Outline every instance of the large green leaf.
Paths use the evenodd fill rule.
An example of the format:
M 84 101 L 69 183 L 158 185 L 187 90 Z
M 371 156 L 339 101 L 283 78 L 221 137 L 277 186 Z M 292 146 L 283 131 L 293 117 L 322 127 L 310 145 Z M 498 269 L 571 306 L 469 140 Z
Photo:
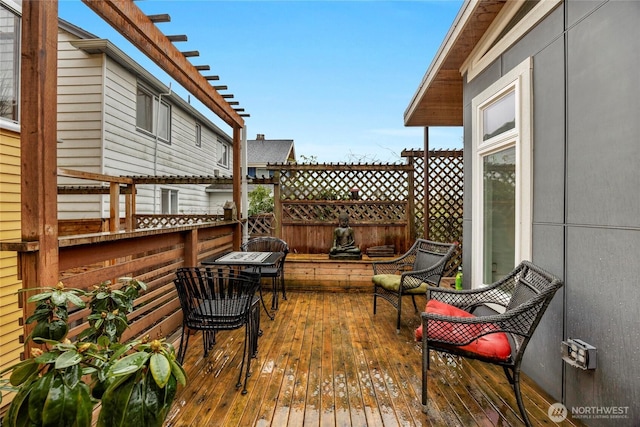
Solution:
M 10 377 L 10 383 L 14 386 L 18 386 L 22 384 L 36 373 L 38 369 L 38 364 L 32 359 L 28 359 L 24 361 L 17 364 L 14 368 L 12 373 Z
M 82 356 L 75 350 L 68 350 L 63 353 L 56 359 L 55 366 L 56 369 L 63 369 L 73 365 L 76 365 L 82 361 Z
M 138 370 L 146 363 L 150 356 L 150 354 L 146 352 L 137 352 L 126 356 L 119 360 L 114 364 L 110 370 L 109 374 L 115 376 L 129 374 Z
M 85 303 L 81 298 L 74 294 L 70 292 L 68 292 L 66 296 L 67 296 L 67 300 L 76 306 L 80 308 L 81 308 L 85 307 Z
M 3 420 L 3 427 L 26 427 L 30 425 L 28 410 L 28 401 L 29 395 L 32 389 L 29 384 L 25 384 L 18 392 L 13 399 L 7 412 Z
M 34 361 L 40 364 L 46 364 L 51 363 L 55 361 L 59 355 L 59 353 L 57 352 L 44 352 L 39 356 L 34 358 Z
M 130 424 L 127 415 L 130 402 L 134 393 L 134 389 L 143 373 L 139 372 L 135 375 L 122 377 L 111 383 L 102 396 L 102 406 L 97 423 L 97 427 L 127 427 L 135 425 Z
M 88 386 L 84 383 L 80 381 L 73 381 L 74 386 L 70 387 L 65 383 L 65 376 L 78 377 L 80 370 L 76 365 L 68 368 L 64 376 L 59 371 L 54 371 L 55 375 L 52 380 L 42 410 L 42 418 L 39 422 L 34 420 L 34 425 L 39 425 L 43 427 L 57 427 L 62 426 L 87 427 L 91 427 L 92 417 L 93 403 L 90 396 Z
M 171 370 L 173 375 L 176 379 L 179 384 L 183 386 L 187 385 L 186 384 L 186 372 L 185 372 L 183 367 L 172 358 L 168 358 L 171 364 Z
M 92 423 L 93 403 L 91 399 L 89 387 L 85 383 L 81 383 L 77 386 L 79 387 L 76 404 L 77 407 L 75 427 L 90 427 Z
M 35 302 L 45 300 L 50 298 L 52 294 L 51 292 L 44 292 L 32 296 L 28 298 L 27 302 Z
M 75 364 L 66 368 L 62 374 L 64 384 L 70 388 L 75 388 L 80 384 L 81 380 L 82 370 L 79 364 Z
M 51 301 L 54 305 L 59 306 L 61 306 L 66 305 L 67 297 L 67 292 L 64 292 L 57 290 L 51 294 Z
M 171 374 L 171 366 L 169 361 L 165 355 L 161 353 L 153 353 L 150 357 L 149 363 L 149 367 L 154 380 L 160 388 L 164 387 L 168 381 Z
M 29 417 L 32 423 L 38 425 L 42 424 L 43 410 L 46 399 L 54 377 L 56 373 L 55 370 L 51 370 L 40 378 L 31 386 L 32 390 L 29 396 L 28 404 L 29 408 Z

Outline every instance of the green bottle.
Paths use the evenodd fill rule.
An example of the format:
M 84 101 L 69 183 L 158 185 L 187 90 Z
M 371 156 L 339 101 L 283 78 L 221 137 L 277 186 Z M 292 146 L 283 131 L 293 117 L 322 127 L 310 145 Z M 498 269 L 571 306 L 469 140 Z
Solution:
M 461 290 L 464 288 L 462 287 L 463 279 L 462 266 L 459 266 L 458 271 L 455 277 L 455 289 L 457 290 Z

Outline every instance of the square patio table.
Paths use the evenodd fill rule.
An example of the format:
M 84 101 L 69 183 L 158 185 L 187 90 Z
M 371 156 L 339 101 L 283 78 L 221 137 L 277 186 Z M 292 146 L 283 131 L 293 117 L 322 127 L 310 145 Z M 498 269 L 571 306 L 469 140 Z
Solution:
M 254 252 L 232 251 L 221 255 L 208 258 L 201 261 L 202 265 L 209 266 L 221 265 L 231 267 L 243 267 L 252 268 L 260 274 L 261 268 L 274 267 L 284 257 L 284 252 Z M 278 310 L 278 296 L 277 287 L 274 280 L 272 288 L 272 310 Z M 263 308 L 272 321 L 274 318 L 267 309 L 262 296 L 262 292 L 260 289 L 260 294 Z

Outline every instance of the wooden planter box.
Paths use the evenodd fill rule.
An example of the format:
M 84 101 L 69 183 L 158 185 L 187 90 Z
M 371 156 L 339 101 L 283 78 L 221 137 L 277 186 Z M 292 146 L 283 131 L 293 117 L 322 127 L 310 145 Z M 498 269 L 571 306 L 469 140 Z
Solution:
M 391 259 L 397 256 L 385 258 L 377 257 L 373 258 L 363 255 L 362 260 L 339 261 L 329 259 L 328 254 L 289 254 L 286 259 L 285 266 L 285 283 L 287 291 L 313 292 L 317 291 L 336 292 L 373 292 L 373 286 L 371 279 L 373 272 L 372 262 L 387 259 Z M 442 277 L 441 286 L 453 287 L 455 277 Z
M 328 254 L 289 254 L 286 259 L 285 266 L 285 281 L 287 290 L 296 291 L 357 292 L 372 292 L 373 286 L 371 279 L 373 272 L 372 262 L 384 259 L 380 258 L 373 259 L 364 254 L 361 260 L 330 260 Z

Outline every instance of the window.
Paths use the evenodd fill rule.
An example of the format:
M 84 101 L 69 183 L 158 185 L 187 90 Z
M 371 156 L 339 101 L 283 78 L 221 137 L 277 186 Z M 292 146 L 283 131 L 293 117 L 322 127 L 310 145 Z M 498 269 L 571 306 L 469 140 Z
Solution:
M 195 144 L 197 147 L 201 147 L 202 142 L 201 137 L 202 139 L 201 130 L 201 125 L 198 123 L 196 123 L 195 126 Z
M 171 106 L 166 102 L 162 101 L 160 97 L 155 97 L 150 91 L 144 88 L 139 85 L 137 89 L 136 108 L 136 125 L 138 129 L 147 132 L 165 142 L 170 142 L 171 126 Z
M 178 214 L 178 190 L 162 189 L 161 192 L 161 214 Z
M 531 60 L 527 59 L 472 100 L 472 168 L 473 172 L 472 209 L 472 284 L 476 286 L 495 282 L 513 269 L 520 261 L 531 257 L 532 146 L 531 125 Z
M 21 52 L 20 41 L 20 18 L 16 13 L 19 5 L 15 5 L 15 10 L 10 10 L 8 4 L 0 3 L 0 119 L 5 119 L 17 123 L 19 119 L 18 115 L 19 111 L 19 88 L 20 56 Z
M 226 142 L 218 141 L 218 164 L 227 168 L 228 168 L 229 164 L 229 146 Z
M 157 134 L 158 138 L 166 142 L 170 142 L 171 120 L 171 109 L 170 105 L 162 101 L 159 104 L 158 120 L 157 127 Z
M 153 131 L 153 98 L 151 94 L 140 87 L 138 87 L 137 92 L 136 119 L 136 126 L 150 133 Z

